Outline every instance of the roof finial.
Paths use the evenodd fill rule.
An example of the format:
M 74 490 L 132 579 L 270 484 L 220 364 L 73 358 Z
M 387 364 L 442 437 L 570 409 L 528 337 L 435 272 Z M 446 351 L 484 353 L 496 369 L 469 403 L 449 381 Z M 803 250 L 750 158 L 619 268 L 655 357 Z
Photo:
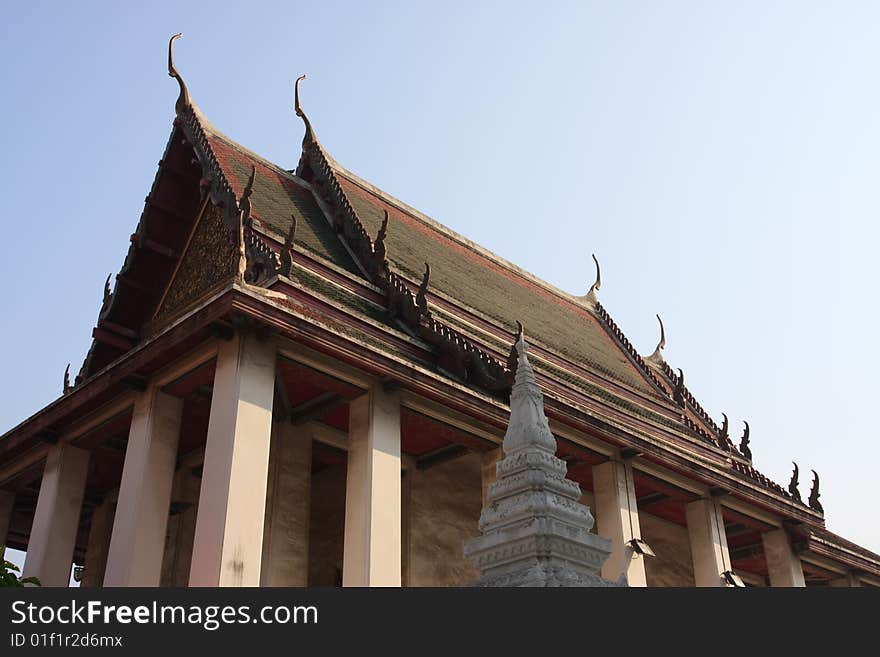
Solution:
M 819 493 L 819 477 L 815 470 L 812 470 L 814 477 L 808 501 L 810 508 L 821 513 L 824 513 L 824 509 L 819 501 L 820 494 Z
M 586 296 L 586 300 L 592 303 L 596 303 L 598 300 L 597 292 L 601 287 L 601 274 L 599 262 L 595 255 L 596 254 L 591 254 L 596 267 L 596 278 L 589 291 Z
M 660 325 L 661 337 L 654 351 L 646 360 L 649 362 L 662 367 L 664 360 L 661 351 L 666 347 L 665 330 L 661 317 L 657 314 L 656 316 Z
M 69 372 L 70 370 L 70 364 L 68 363 L 66 368 L 64 372 L 63 389 L 63 394 L 67 394 L 71 389 Z
M 794 468 L 788 487 L 788 492 L 796 502 L 801 502 L 801 496 L 797 487 L 798 485 L 799 469 L 797 463 L 793 462 Z
M 728 416 L 724 413 L 722 413 L 723 419 L 723 424 L 720 433 L 720 435 L 723 440 L 727 440 L 729 437 L 729 421 Z
M 179 84 L 180 90 L 179 96 L 176 102 L 175 107 L 176 113 L 179 114 L 184 110 L 192 106 L 192 102 L 186 84 L 174 65 L 173 56 L 173 45 L 175 40 L 182 37 L 182 33 L 177 33 L 170 38 L 168 48 L 168 72 L 169 76 L 175 78 Z
M 302 143 L 302 147 L 305 149 L 309 144 L 318 143 L 309 120 L 301 107 L 299 96 L 299 85 L 302 80 L 306 79 L 306 75 L 304 74 L 296 78 L 295 87 L 295 112 L 303 121 L 305 125 L 305 132 Z
M 745 424 L 744 432 L 739 445 L 739 450 L 748 461 L 752 462 L 752 453 L 748 445 L 749 445 L 750 428 L 748 422 L 744 420 L 744 426 Z

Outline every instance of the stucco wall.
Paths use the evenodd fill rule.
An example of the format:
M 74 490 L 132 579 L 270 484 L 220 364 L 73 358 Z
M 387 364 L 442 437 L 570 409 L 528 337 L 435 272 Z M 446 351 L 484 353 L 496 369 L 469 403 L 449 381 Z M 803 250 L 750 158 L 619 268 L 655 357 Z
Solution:
M 409 553 L 407 562 L 408 586 L 463 586 L 477 581 L 478 571 L 461 555 L 464 540 L 479 535 L 478 522 L 482 504 L 481 468 L 482 460 L 479 453 L 470 453 L 450 461 L 436 465 L 426 470 L 414 470 L 410 484 L 409 517 Z
M 298 427 L 285 423 L 277 423 L 273 428 L 269 461 L 260 586 L 306 586 L 308 582 L 308 565 L 312 454 L 311 437 Z
M 346 464 L 341 464 L 324 469 L 312 475 L 311 482 L 311 511 L 309 527 L 309 586 L 340 586 L 343 563 L 346 472 Z
M 193 474 L 191 466 L 182 466 L 175 474 L 172 492 L 172 511 L 168 519 L 165 548 L 160 581 L 160 586 L 175 586 L 180 587 L 188 585 L 198 508 L 201 478 Z
M 81 583 L 81 587 L 99 587 L 103 585 L 104 576 L 116 507 L 118 489 L 108 493 L 100 505 L 93 510 L 91 519 L 85 559 L 85 569 Z
M 687 528 L 640 511 L 639 516 L 642 537 L 655 552 L 656 557 L 645 558 L 646 579 L 648 587 L 691 587 L 695 585 L 691 553 Z

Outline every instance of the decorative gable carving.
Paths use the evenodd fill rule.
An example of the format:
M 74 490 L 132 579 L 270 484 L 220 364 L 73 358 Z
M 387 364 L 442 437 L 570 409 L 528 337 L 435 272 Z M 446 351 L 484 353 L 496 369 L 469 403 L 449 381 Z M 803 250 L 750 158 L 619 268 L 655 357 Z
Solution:
M 222 210 L 209 202 L 198 222 L 173 278 L 164 296 L 154 320 L 154 324 L 162 324 L 188 307 L 195 301 L 204 297 L 222 284 L 231 281 L 235 276 L 238 258 L 238 247 L 235 232 L 223 221 Z

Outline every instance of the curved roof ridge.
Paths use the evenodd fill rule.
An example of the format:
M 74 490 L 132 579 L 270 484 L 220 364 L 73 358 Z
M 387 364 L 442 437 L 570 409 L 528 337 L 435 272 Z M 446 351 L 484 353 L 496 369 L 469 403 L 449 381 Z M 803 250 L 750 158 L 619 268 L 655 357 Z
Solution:
M 203 113 L 199 111 L 198 116 L 202 129 L 213 137 L 221 140 L 231 147 L 248 157 L 290 180 L 306 188 L 310 187 L 309 183 L 301 178 L 293 171 L 286 169 L 262 156 L 238 142 L 219 130 L 205 118 Z

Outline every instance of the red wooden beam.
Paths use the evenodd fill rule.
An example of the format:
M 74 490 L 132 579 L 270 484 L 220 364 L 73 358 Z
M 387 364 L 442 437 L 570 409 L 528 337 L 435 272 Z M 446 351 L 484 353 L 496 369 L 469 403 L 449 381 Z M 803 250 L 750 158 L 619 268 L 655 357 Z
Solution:
M 134 341 L 99 327 L 95 327 L 92 332 L 92 336 L 96 341 L 127 351 L 134 346 Z

